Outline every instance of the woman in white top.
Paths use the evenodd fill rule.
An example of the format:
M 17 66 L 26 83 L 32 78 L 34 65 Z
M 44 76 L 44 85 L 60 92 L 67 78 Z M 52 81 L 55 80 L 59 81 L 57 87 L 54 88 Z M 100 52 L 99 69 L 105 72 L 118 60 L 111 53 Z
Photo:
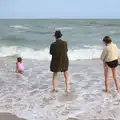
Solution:
M 103 38 L 103 42 L 105 45 L 105 47 L 101 55 L 101 60 L 103 61 L 104 67 L 105 82 L 106 92 L 109 92 L 110 91 L 110 87 L 109 74 L 109 67 L 112 71 L 113 79 L 114 79 L 116 86 L 116 88 L 119 92 L 119 88 L 118 73 L 118 49 L 116 45 L 112 43 L 112 39 L 108 36 L 106 36 Z

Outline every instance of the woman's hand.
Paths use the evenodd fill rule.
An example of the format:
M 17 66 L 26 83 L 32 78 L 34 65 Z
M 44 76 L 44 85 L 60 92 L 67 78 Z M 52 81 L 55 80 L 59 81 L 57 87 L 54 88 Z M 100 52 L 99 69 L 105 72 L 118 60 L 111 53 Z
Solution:
M 103 65 L 105 69 L 107 66 L 107 65 L 103 60 Z

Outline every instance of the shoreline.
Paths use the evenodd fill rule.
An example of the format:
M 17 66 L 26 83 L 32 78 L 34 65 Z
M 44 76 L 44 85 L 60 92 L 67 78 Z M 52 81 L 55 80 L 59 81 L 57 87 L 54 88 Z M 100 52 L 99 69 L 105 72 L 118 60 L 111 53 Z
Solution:
M 8 113 L 2 112 L 4 113 L 0 113 L 0 120 L 25 120 L 27 119 L 19 118 L 17 116 L 10 114 L 12 113 Z

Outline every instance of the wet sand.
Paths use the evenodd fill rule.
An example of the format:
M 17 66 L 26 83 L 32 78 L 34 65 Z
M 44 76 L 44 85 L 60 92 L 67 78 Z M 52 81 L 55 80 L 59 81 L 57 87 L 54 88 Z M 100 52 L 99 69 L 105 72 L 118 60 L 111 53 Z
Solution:
M 0 113 L 0 120 L 24 120 L 26 119 L 19 118 L 14 115 L 13 115 L 9 113 Z

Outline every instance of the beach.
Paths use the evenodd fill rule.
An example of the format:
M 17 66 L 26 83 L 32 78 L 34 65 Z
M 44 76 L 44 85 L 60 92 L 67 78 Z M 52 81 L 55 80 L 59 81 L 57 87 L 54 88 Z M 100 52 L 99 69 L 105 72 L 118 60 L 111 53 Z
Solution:
M 0 113 L 0 120 L 24 120 L 26 119 L 22 119 L 10 114 L 11 113 Z
M 10 58 L 8 63 L 8 58 L 1 58 L 0 63 L 4 62 L 3 67 L 4 71 L 0 73 L 2 77 L 2 80 L 0 80 L 1 89 L 0 92 L 0 104 L 1 102 L 0 108 L 1 112 L 8 112 L 28 120 L 57 120 L 87 120 L 88 118 L 91 120 L 96 118 L 96 120 L 112 119 L 114 120 L 118 115 L 120 97 L 115 88 L 114 82 L 111 77 L 111 92 L 109 95 L 104 92 L 104 81 L 102 61 L 98 60 L 88 60 L 74 61 L 76 62 L 71 61 L 69 71 L 70 79 L 71 91 L 68 96 L 65 91 L 64 78 L 62 74 L 63 73 L 59 73 L 57 79 L 57 83 L 58 93 L 52 93 L 51 78 L 51 73 L 48 67 L 50 62 L 31 60 L 24 60 L 25 65 L 28 70 L 26 70 L 24 75 L 21 75 L 14 73 L 14 69 L 12 71 L 11 68 L 14 68 L 14 62 L 9 66 L 9 62 L 14 60 L 14 58 Z
M 110 74 L 111 87 L 110 94 L 105 93 L 104 77 L 103 68 L 103 64 L 100 60 L 100 55 L 103 49 L 102 38 L 106 35 L 112 36 L 113 40 L 117 45 L 120 52 L 120 45 L 119 41 L 120 35 L 120 24 L 119 20 L 82 20 L 76 19 L 74 20 L 70 19 L 62 20 L 58 19 L 36 20 L 26 20 L 0 20 L 0 86 L 0 120 L 4 120 L 9 118 L 9 120 L 19 120 L 23 119 L 28 120 L 120 120 L 119 112 L 120 114 L 120 93 L 117 92 L 115 86 L 114 81 L 112 78 L 112 74 Z M 69 75 L 71 90 L 69 94 L 66 93 L 63 73 L 59 73 L 57 77 L 57 88 L 58 92 L 52 93 L 52 74 L 50 71 L 50 63 L 51 57 L 49 54 L 49 49 L 50 45 L 54 40 L 53 34 L 56 29 L 60 29 L 63 34 L 63 39 L 67 41 L 68 45 L 69 69 Z M 24 74 L 15 73 L 16 64 L 16 60 L 18 56 L 22 56 L 25 69 Z M 120 72 L 120 65 L 118 68 Z M 120 73 L 119 78 L 120 80 Z

